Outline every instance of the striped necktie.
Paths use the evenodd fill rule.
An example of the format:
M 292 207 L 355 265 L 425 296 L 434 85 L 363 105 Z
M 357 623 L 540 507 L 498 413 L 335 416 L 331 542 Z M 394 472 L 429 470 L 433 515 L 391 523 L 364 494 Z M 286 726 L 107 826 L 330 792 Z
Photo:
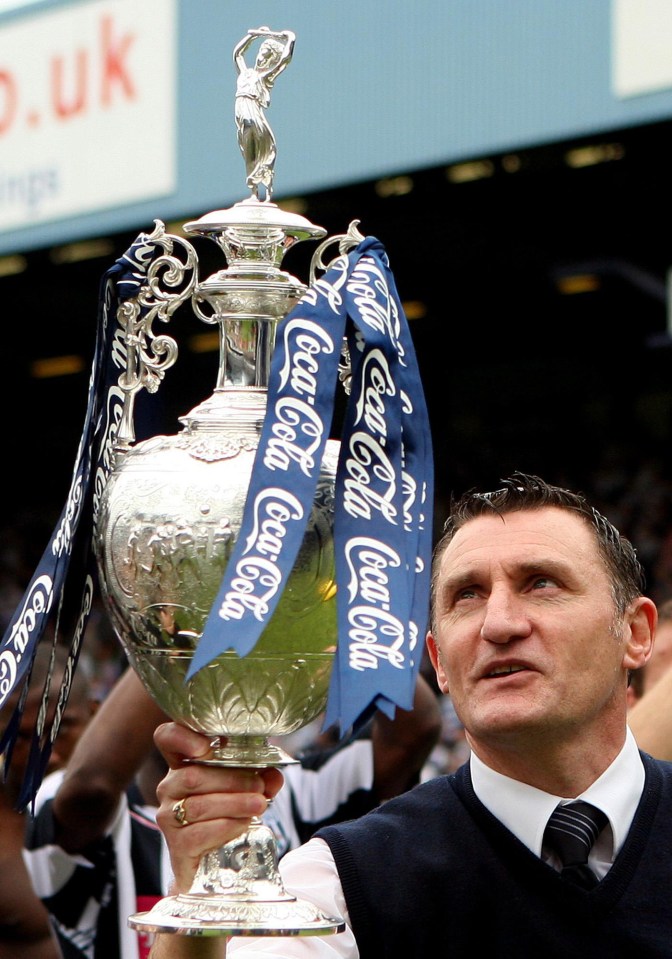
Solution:
M 590 804 L 580 800 L 569 803 L 558 805 L 549 819 L 544 836 L 544 843 L 558 855 L 562 864 L 561 876 L 587 889 L 597 885 L 598 879 L 587 864 L 589 854 L 596 839 L 609 820 L 603 812 Z

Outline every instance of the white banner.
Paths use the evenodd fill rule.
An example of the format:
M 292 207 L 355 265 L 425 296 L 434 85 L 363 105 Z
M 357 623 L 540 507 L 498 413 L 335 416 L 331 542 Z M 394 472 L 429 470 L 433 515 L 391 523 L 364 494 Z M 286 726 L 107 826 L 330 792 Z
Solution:
M 612 0 L 612 42 L 613 46 L 612 83 L 614 94 L 619 97 L 628 97 L 655 92 L 672 87 L 672 3 L 668 0 Z
M 53 12 L 34 15 L 0 28 L 0 230 L 22 227 L 150 199 L 174 192 L 176 184 L 176 0 L 92 0 Z

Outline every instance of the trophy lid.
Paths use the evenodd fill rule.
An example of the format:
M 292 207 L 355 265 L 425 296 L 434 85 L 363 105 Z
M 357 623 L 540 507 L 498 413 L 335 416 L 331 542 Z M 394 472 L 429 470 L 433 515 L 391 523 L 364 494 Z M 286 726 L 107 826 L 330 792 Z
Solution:
M 232 207 L 207 213 L 197 220 L 185 223 L 183 229 L 186 234 L 216 237 L 229 230 L 249 229 L 254 231 L 256 227 L 265 232 L 279 231 L 297 241 L 308 239 L 325 237 L 327 232 L 323 227 L 317 226 L 301 215 L 282 209 L 269 200 L 261 201 L 253 196 L 237 203 Z

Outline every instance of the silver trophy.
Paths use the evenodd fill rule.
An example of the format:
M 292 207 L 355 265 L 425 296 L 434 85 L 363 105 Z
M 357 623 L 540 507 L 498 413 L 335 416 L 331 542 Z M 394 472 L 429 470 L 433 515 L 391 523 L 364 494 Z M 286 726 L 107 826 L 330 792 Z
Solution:
M 339 443 L 329 440 L 304 541 L 276 611 L 252 652 L 242 658 L 230 650 L 184 681 L 238 535 L 252 468 L 266 409 L 269 368 L 277 324 L 301 298 L 307 287 L 279 267 L 284 254 L 295 242 L 325 237 L 325 230 L 271 202 L 276 145 L 265 115 L 272 84 L 291 59 L 295 35 L 263 28 L 249 31 L 233 52 L 238 74 L 235 113 L 239 145 L 245 161 L 250 196 L 228 209 L 212 212 L 184 226 L 185 234 L 213 239 L 226 257 L 227 267 L 200 281 L 197 256 L 189 241 L 167 234 L 159 220 L 151 238 L 164 252 L 152 263 L 141 293 L 121 306 L 117 317 L 123 332 L 125 363 L 118 385 L 125 397 L 110 476 L 97 504 L 94 539 L 103 595 L 114 626 L 130 662 L 157 704 L 173 719 L 224 743 L 214 750 L 213 764 L 241 767 L 281 766 L 295 761 L 270 741 L 312 722 L 325 707 L 337 638 L 333 532 L 333 495 Z M 163 898 L 150 912 L 135 914 L 128 921 L 136 929 L 194 935 L 312 935 L 339 931 L 343 924 L 285 892 L 277 870 L 277 852 L 272 832 L 257 819 L 246 834 L 203 858 L 190 894 Z M 136 443 L 133 424 L 134 397 L 141 388 L 154 392 L 178 354 L 174 339 L 151 329 L 156 320 L 166 321 L 184 303 L 202 320 L 219 328 L 220 356 L 215 392 L 180 419 L 182 431 Z M 362 239 L 354 227 L 340 242 L 341 253 Z M 324 266 L 321 258 L 328 239 L 316 251 L 310 273 Z M 253 66 L 247 67 L 244 57 L 253 44 L 260 44 Z M 348 376 L 346 355 L 341 378 Z

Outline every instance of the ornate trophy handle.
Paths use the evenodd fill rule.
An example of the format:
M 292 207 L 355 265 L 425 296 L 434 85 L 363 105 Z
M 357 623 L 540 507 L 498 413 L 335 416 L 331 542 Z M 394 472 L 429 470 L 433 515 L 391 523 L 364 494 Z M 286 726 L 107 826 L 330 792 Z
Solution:
M 164 334 L 155 335 L 151 327 L 156 318 L 166 324 L 181 304 L 191 297 L 198 279 L 196 252 L 188 241 L 165 232 L 163 221 L 156 219 L 154 231 L 147 238 L 166 252 L 154 259 L 148 269 L 145 282 L 136 296 L 123 302 L 117 310 L 117 319 L 126 349 L 126 365 L 117 382 L 124 395 L 124 401 L 115 450 L 119 452 L 127 450 L 135 440 L 133 417 L 136 394 L 144 387 L 150 393 L 156 392 L 167 370 L 175 363 L 179 351 L 174 339 Z M 174 254 L 176 244 L 183 254 L 184 261 Z
M 324 251 L 334 243 L 338 243 L 339 255 L 343 255 L 363 241 L 366 237 L 357 229 L 361 220 L 352 220 L 346 233 L 335 235 L 324 240 L 316 249 L 311 260 L 310 269 L 310 284 L 314 285 L 316 278 L 316 270 L 327 271 L 332 261 L 325 262 L 323 255 Z M 351 380 L 352 376 L 350 356 L 346 340 L 342 343 L 341 357 L 338 369 L 338 377 L 347 396 L 351 391 Z

